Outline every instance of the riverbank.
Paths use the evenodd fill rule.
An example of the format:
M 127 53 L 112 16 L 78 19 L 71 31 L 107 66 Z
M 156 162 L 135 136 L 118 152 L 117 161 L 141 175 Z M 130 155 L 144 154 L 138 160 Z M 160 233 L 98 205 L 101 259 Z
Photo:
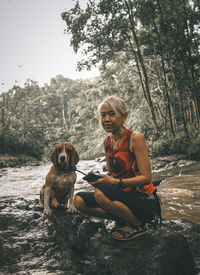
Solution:
M 156 230 L 150 225 L 146 234 L 128 242 L 118 242 L 111 238 L 107 231 L 113 226 L 112 221 L 96 219 L 77 213 L 73 214 L 65 211 L 59 208 L 54 210 L 52 215 L 48 216 L 44 215 L 38 204 L 38 199 L 31 200 L 26 198 L 8 198 L 0 202 L 0 227 L 1 231 L 0 240 L 1 257 L 0 258 L 0 274 L 68 274 L 72 275 L 83 274 L 91 275 L 96 274 L 111 274 L 109 275 L 121 274 L 125 275 L 132 274 L 138 275 L 143 274 L 151 274 L 158 275 L 163 274 L 178 275 L 199 274 L 200 269 L 199 264 L 200 255 L 198 248 L 200 244 L 199 236 L 200 230 L 200 225 L 183 220 L 173 221 L 163 221 L 163 226 Z
M 13 167 L 15 167 L 28 164 L 36 165 L 40 165 L 41 162 L 35 158 L 31 156 L 21 155 L 23 154 L 18 155 L 4 154 L 0 154 L 0 168 Z
M 19 167 L 25 165 L 31 165 L 36 166 L 44 164 L 49 162 L 50 161 L 46 159 L 42 160 L 39 160 L 31 156 L 27 156 L 22 154 L 17 155 L 5 154 L 0 154 L 0 168 L 15 167 Z M 164 169 L 169 169 L 169 166 L 174 167 L 185 164 L 185 161 L 191 163 L 198 160 L 188 159 L 186 155 L 182 154 L 171 154 L 173 155 L 160 156 L 156 156 L 151 159 L 152 167 L 153 168 L 155 168 L 155 170 Z M 101 161 L 105 159 L 104 157 L 99 157 L 94 159 L 98 162 L 103 162 Z
M 162 201 L 163 217 L 170 220 L 175 218 L 178 219 L 186 219 L 192 222 L 199 223 L 200 225 L 199 215 L 200 203 L 198 198 L 199 196 L 199 192 L 198 188 L 200 185 L 200 162 L 183 159 L 183 155 L 173 155 L 171 156 L 155 158 L 151 160 L 152 172 L 152 180 L 155 185 L 159 182 L 157 189 Z M 45 181 L 46 176 L 52 164 L 50 161 L 37 166 L 28 164 L 16 167 L 7 167 L 0 170 L 0 199 L 11 198 L 25 198 L 33 199 L 38 198 L 40 190 Z M 87 174 L 89 171 L 98 171 L 101 173 L 105 173 L 105 159 L 101 158 L 93 160 L 80 160 L 77 165 L 77 169 Z M 93 187 L 83 180 L 83 175 L 77 171 L 77 180 L 75 186 L 75 193 L 82 191 L 91 191 Z
M 39 192 L 45 181 L 46 176 L 51 166 L 51 162 L 36 166 L 26 164 L 19 167 L 9 167 L 0 169 L 0 225 L 1 229 L 0 246 L 2 256 L 0 260 L 0 271 L 6 274 L 15 273 L 46 274 L 65 273 L 73 275 L 80 273 L 85 274 L 116 274 L 117 270 L 121 274 L 142 274 L 148 270 L 150 274 L 169 274 L 178 275 L 199 274 L 200 270 L 199 239 L 200 226 L 199 215 L 200 204 L 199 199 L 200 173 L 200 162 L 183 159 L 183 155 L 168 156 L 153 158 L 151 161 L 154 179 L 163 179 L 157 190 L 162 202 L 163 226 L 157 230 L 149 228 L 146 236 L 125 244 L 117 243 L 109 237 L 106 229 L 113 227 L 110 222 L 101 222 L 76 214 L 67 213 L 62 209 L 55 209 L 52 216 L 48 217 L 44 215 L 38 205 Z M 105 159 L 98 159 L 85 161 L 81 159 L 76 168 L 87 173 L 92 170 L 97 170 L 101 173 L 105 165 Z M 83 180 L 83 175 L 77 172 L 77 181 L 75 185 L 75 193 L 82 191 L 90 191 L 92 187 Z M 124 259 L 124 250 L 128 256 Z M 191 259 L 191 253 L 194 261 L 194 267 Z M 149 261 L 142 261 L 144 257 Z

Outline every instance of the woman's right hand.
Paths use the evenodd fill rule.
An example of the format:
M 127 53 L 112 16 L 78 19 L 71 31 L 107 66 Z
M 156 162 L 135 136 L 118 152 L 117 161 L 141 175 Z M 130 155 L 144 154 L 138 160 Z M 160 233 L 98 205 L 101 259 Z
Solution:
M 97 174 L 102 177 L 96 181 L 90 182 L 88 182 L 89 184 L 94 185 L 98 183 L 102 183 L 111 185 L 114 184 L 114 185 L 118 184 L 119 180 L 114 178 L 111 176 L 107 174 Z

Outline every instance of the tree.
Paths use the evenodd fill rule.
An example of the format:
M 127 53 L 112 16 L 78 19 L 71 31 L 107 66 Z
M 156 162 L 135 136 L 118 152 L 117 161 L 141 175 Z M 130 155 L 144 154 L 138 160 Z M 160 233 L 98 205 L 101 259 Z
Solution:
M 145 30 L 143 36 L 147 39 L 143 39 L 145 48 L 149 50 L 145 54 L 148 59 L 158 57 L 160 58 L 160 65 L 162 73 L 160 78 L 164 84 L 164 98 L 166 98 L 166 106 L 168 106 L 168 111 L 171 127 L 174 133 L 173 124 L 174 117 L 172 117 L 173 105 L 173 99 L 179 103 L 179 108 L 185 132 L 188 133 L 187 126 L 187 117 L 185 111 L 187 109 L 188 95 L 193 104 L 194 108 L 193 113 L 196 119 L 196 123 L 199 127 L 199 108 L 200 104 L 198 95 L 199 87 L 198 76 L 199 78 L 199 54 L 197 43 L 199 36 L 195 26 L 199 26 L 199 21 L 198 10 L 192 9 L 191 2 L 187 1 L 178 0 L 174 1 L 162 0 L 153 1 L 150 0 L 146 1 L 138 1 L 138 16 Z
M 149 82 L 138 36 L 138 24 L 137 19 L 135 16 L 135 6 L 133 1 L 126 1 L 122 0 L 118 1 L 114 0 L 109 1 L 107 0 L 101 0 L 96 6 L 95 1 L 89 1 L 85 10 L 82 10 L 78 1 L 70 11 L 62 13 L 62 18 L 66 21 L 67 27 L 67 32 L 72 35 L 71 42 L 75 52 L 77 52 L 81 46 L 84 46 L 84 52 L 90 57 L 86 60 L 78 63 L 80 69 L 85 66 L 89 68 L 93 65 L 100 63 L 104 65 L 114 60 L 119 53 L 124 53 L 128 61 L 129 59 L 133 59 L 137 67 L 145 99 L 146 99 L 154 126 L 157 127 L 156 117 L 149 88 Z
M 177 131 L 177 125 L 182 125 L 186 134 L 188 134 L 187 120 L 192 117 L 194 122 L 199 128 L 200 120 L 199 73 L 200 69 L 199 46 L 199 34 L 198 30 L 199 22 L 199 6 L 196 1 L 193 2 L 184 0 L 145 0 L 122 0 L 99 0 L 97 4 L 95 0 L 89 0 L 85 10 L 80 8 L 79 2 L 69 11 L 62 13 L 62 19 L 67 23 L 67 31 L 71 36 L 71 44 L 76 52 L 83 47 L 83 53 L 87 56 L 87 60 L 83 60 L 78 63 L 79 70 L 85 67 L 89 68 L 94 65 L 100 64 L 102 68 L 106 68 L 106 64 L 115 63 L 119 55 L 124 55 L 126 62 L 137 68 L 137 72 L 140 80 L 144 98 L 145 98 L 155 128 L 157 128 L 157 117 L 162 116 L 166 128 L 168 123 L 174 137 Z M 156 102 L 154 97 L 158 88 L 161 92 L 162 96 L 160 104 Z M 153 70 L 157 78 L 151 76 Z

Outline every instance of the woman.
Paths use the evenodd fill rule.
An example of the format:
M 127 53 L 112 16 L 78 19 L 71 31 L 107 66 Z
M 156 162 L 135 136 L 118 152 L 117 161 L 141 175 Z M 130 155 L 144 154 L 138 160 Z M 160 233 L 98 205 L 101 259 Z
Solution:
M 156 204 L 154 194 L 155 188 L 151 182 L 151 166 L 144 138 L 142 134 L 131 130 L 125 127 L 128 114 L 125 102 L 121 99 L 115 96 L 107 97 L 100 105 L 99 108 L 101 119 L 101 123 L 105 131 L 111 134 L 104 140 L 104 144 L 107 166 L 109 174 L 100 174 L 101 178 L 94 182 L 88 182 L 95 187 L 94 192 L 81 192 L 77 193 L 74 202 L 76 208 L 83 213 L 93 216 L 111 219 L 116 221 L 115 227 L 111 231 L 111 236 L 118 240 L 128 240 L 145 233 L 145 223 L 150 221 L 155 217 L 156 211 Z

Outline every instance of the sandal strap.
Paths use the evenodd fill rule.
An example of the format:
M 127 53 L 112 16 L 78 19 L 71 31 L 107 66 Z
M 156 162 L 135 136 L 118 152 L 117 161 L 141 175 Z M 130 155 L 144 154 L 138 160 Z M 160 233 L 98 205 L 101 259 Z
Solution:
M 119 228 L 115 227 L 111 230 L 111 234 L 115 232 L 119 232 L 122 236 L 123 237 L 118 239 L 120 240 L 128 240 L 133 238 L 137 235 L 141 235 L 140 234 L 145 232 L 147 230 L 145 230 L 138 226 L 133 225 L 132 227 L 132 225 L 130 226 L 133 230 L 134 231 L 129 231 Z
M 146 231 L 147 229 L 144 224 L 140 225 L 142 226 L 138 225 L 139 226 L 131 224 L 127 224 L 129 227 L 137 231 L 142 232 Z

